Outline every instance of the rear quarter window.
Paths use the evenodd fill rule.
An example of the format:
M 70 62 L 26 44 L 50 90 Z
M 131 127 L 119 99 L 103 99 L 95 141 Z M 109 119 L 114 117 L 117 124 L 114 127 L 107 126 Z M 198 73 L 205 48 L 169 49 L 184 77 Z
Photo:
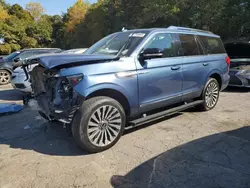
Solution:
M 217 38 L 205 36 L 198 36 L 198 37 L 201 42 L 204 49 L 204 53 L 207 54 L 217 54 L 226 53 L 224 46 L 220 38 Z

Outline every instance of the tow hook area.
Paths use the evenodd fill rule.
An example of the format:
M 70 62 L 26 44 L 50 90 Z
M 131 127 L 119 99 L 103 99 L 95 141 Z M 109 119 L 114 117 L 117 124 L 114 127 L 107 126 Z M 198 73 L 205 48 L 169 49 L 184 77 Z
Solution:
M 60 78 L 55 81 L 55 80 L 46 82 L 51 84 L 46 85 L 46 92 L 43 92 L 35 96 L 33 95 L 28 95 L 23 98 L 23 102 L 34 110 L 38 112 L 43 118 L 49 121 L 53 121 L 56 120 L 62 122 L 66 124 L 70 124 L 74 115 L 76 111 L 82 104 L 84 100 L 84 97 L 83 97 L 76 92 L 73 88 L 67 85 L 65 84 L 67 84 L 63 78 Z

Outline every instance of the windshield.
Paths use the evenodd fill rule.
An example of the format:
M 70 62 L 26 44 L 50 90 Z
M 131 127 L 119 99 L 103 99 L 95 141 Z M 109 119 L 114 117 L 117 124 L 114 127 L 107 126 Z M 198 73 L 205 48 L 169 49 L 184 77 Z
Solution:
M 141 41 L 147 36 L 148 32 L 145 31 L 141 32 L 137 31 L 137 32 L 132 31 L 130 32 L 116 33 L 108 36 L 99 41 L 89 48 L 84 54 L 88 54 L 109 55 L 116 55 L 120 54 L 123 56 L 125 56 L 132 52 Z
M 17 52 L 14 52 L 3 58 L 4 60 L 8 62 L 9 61 L 11 61 L 21 53 L 19 51 L 15 51 Z

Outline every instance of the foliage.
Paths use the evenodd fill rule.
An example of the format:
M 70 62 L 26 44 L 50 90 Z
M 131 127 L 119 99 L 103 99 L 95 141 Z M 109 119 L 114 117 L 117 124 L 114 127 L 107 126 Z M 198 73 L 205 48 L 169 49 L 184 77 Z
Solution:
M 224 41 L 229 40 L 250 40 L 250 0 L 219 0 L 215 1 L 203 0 L 136 0 L 99 0 L 95 3 L 91 5 L 85 1 L 79 0 L 62 15 L 49 16 L 44 14 L 44 10 L 39 3 L 29 3 L 24 10 L 20 5 L 16 4 L 11 6 L 3 0 L 0 0 L 0 36 L 3 36 L 6 44 L 0 45 L 0 53 L 8 53 L 20 48 L 41 47 L 52 47 L 69 48 L 88 47 L 103 37 L 111 33 L 119 31 L 124 27 L 128 29 L 158 27 L 166 27 L 173 25 L 191 27 L 208 30 L 220 35 Z
M 10 54 L 12 50 L 10 44 L 4 44 L 0 45 L 0 54 Z
M 26 32 L 29 37 L 31 37 L 37 41 L 37 44 L 39 44 L 39 46 L 47 46 L 51 43 L 52 39 L 51 40 L 52 28 L 52 24 L 49 16 L 45 15 L 38 20 L 38 21 L 33 23 L 29 26 L 27 27 Z
M 77 1 L 72 7 L 68 9 L 68 21 L 66 23 L 66 28 L 68 32 L 70 32 L 74 31 L 76 25 L 78 25 L 84 18 L 88 8 L 88 4 L 83 2 L 83 0 L 77 0 Z
M 35 20 L 39 20 L 44 13 L 45 10 L 44 9 L 41 5 L 40 3 L 36 2 L 31 2 L 26 5 L 26 10 L 32 15 Z
M 0 4 L 0 21 L 5 21 L 8 17 L 9 19 L 9 15 L 8 12 L 4 9 L 3 5 Z

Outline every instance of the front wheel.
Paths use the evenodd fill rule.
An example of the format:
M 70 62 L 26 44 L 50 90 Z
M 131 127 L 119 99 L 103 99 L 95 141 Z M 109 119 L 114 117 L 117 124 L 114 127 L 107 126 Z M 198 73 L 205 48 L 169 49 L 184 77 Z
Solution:
M 75 139 L 79 146 L 90 153 L 94 153 L 103 151 L 110 148 L 117 143 L 123 133 L 126 121 L 126 118 L 124 110 L 120 103 L 113 99 L 108 97 L 95 97 L 85 101 L 80 109 L 76 113 L 73 119 L 72 126 L 72 132 Z
M 0 85 L 4 85 L 9 83 L 11 79 L 11 73 L 9 71 L 5 70 L 0 70 Z
M 217 80 L 213 78 L 209 78 L 209 79 L 206 84 L 202 93 L 201 98 L 204 102 L 200 106 L 202 110 L 207 111 L 212 110 L 216 105 L 218 101 L 220 92 L 220 88 L 219 84 Z

